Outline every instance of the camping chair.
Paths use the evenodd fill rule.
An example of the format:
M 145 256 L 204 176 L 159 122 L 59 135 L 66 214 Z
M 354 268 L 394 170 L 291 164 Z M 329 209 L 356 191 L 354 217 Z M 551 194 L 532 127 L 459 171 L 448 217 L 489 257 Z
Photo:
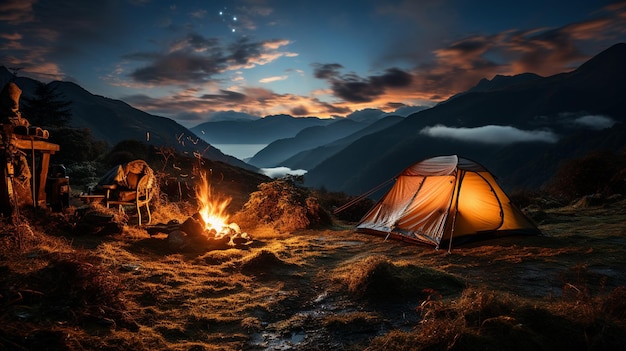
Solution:
M 133 206 L 136 208 L 138 217 L 138 225 L 142 226 L 142 219 L 141 208 L 145 207 L 148 217 L 147 223 L 151 224 L 151 214 L 149 204 L 152 199 L 155 181 L 153 171 L 144 160 L 135 160 L 111 170 L 108 174 L 113 176 L 111 184 L 100 184 L 101 188 L 105 190 L 105 202 L 107 209 L 113 205 L 117 205 L 120 212 L 124 212 L 123 206 Z

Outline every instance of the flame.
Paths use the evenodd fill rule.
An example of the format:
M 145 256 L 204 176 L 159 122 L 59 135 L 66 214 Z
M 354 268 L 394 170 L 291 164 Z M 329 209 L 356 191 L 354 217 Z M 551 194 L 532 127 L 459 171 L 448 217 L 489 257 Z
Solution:
M 231 203 L 231 198 L 222 198 L 218 195 L 214 196 L 206 176 L 206 173 L 202 172 L 200 175 L 201 183 L 196 188 L 196 195 L 199 205 L 199 212 L 205 224 L 205 230 L 210 231 L 215 230 L 216 234 L 223 233 L 233 226 L 228 224 L 229 216 L 226 212 L 226 207 Z

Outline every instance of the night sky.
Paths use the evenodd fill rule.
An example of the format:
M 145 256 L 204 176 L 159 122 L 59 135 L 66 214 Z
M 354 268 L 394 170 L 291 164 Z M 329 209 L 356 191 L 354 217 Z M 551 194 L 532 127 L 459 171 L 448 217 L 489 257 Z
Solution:
M 389 112 L 408 106 L 431 105 L 475 85 L 482 78 L 530 72 L 545 76 L 572 70 L 591 57 L 619 42 L 626 42 L 626 2 L 599 0 L 542 1 L 403 0 L 383 1 L 365 0 L 301 1 L 297 0 L 177 1 L 121 0 L 104 1 L 0 0 L 0 65 L 19 69 L 18 74 L 43 81 L 60 80 L 75 82 L 94 94 L 122 100 L 146 112 L 171 118 L 190 128 L 217 116 L 219 111 L 235 111 L 257 116 L 285 113 L 295 116 L 344 116 L 361 109 L 376 108 Z

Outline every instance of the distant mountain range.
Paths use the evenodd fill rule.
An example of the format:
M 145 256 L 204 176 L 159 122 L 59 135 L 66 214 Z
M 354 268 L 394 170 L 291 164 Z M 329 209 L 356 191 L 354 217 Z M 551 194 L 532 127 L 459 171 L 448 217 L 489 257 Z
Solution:
M 306 169 L 305 185 L 356 194 L 360 194 L 393 177 L 409 165 L 431 156 L 457 154 L 481 163 L 499 177 L 500 184 L 506 189 L 539 187 L 549 179 L 564 160 L 581 156 L 593 150 L 626 150 L 626 44 L 619 43 L 600 53 L 573 71 L 548 77 L 527 73 L 514 76 L 497 76 L 490 80 L 484 78 L 474 87 L 432 107 L 408 107 L 394 115 L 373 109 L 358 111 L 345 118 L 323 119 L 315 117 L 297 118 L 283 114 L 260 118 L 228 110 L 189 130 L 170 119 L 152 115 L 136 109 L 121 101 L 94 95 L 75 84 L 66 82 L 49 82 L 72 103 L 72 126 L 91 129 L 93 136 L 112 145 L 126 139 L 142 140 L 154 145 L 168 145 L 186 153 L 199 152 L 209 159 L 256 171 L 261 167 L 283 166 Z M 269 144 L 246 163 L 216 149 L 210 144 Z M 31 79 L 18 77 L 16 81 L 26 95 L 33 93 L 37 82 Z M 0 83 L 5 84 L 13 75 L 0 66 Z
M 262 118 L 232 111 L 225 111 L 217 113 L 211 116 L 209 121 L 189 129 L 207 142 L 213 144 L 269 144 L 280 139 L 293 138 L 306 128 L 327 126 L 343 119 L 366 124 L 370 124 L 390 115 L 400 115 L 405 117 L 414 112 L 426 109 L 426 106 L 404 106 L 392 113 L 386 113 L 378 109 L 367 109 L 356 111 L 345 117 L 326 119 L 315 117 L 301 117 L 295 118 L 289 115 L 270 115 Z M 341 129 L 347 126 L 340 123 L 328 129 L 330 133 L 335 128 Z
M 248 162 L 249 163 L 258 167 L 270 167 L 283 166 L 282 162 L 300 152 L 330 143 L 351 134 L 368 125 L 366 122 L 358 122 L 348 119 L 343 119 L 339 120 L 334 120 L 331 124 L 306 128 L 299 132 L 295 137 L 276 140 L 271 143 L 252 157 Z
M 278 165 L 287 167 L 293 169 L 313 169 L 320 163 L 331 155 L 334 155 L 353 142 L 365 136 L 387 128 L 401 121 L 404 117 L 394 115 L 390 115 L 374 122 L 359 130 L 349 135 L 331 142 L 307 150 L 301 151 L 286 159 L 279 162 Z
M 204 140 L 212 144 L 268 144 L 276 140 L 295 136 L 297 133 L 306 128 L 316 126 L 325 126 L 335 121 L 331 119 L 323 119 L 315 117 L 297 118 L 287 115 L 275 115 L 253 120 L 237 119 L 239 120 L 207 122 L 189 129 Z
M 360 194 L 391 178 L 413 163 L 432 156 L 456 154 L 478 161 L 500 178 L 500 183 L 507 189 L 524 187 L 537 188 L 550 178 L 563 160 L 584 155 L 592 150 L 623 150 L 626 145 L 626 45 L 622 42 L 600 53 L 574 71 L 544 78 L 528 74 L 511 77 L 498 76 L 491 81 L 483 80 L 475 87 L 429 109 L 415 113 L 388 128 L 365 136 L 329 156 L 305 175 L 305 185 L 356 194 Z
M 268 144 L 267 146 L 245 161 L 257 167 L 272 167 L 298 165 L 305 169 L 310 169 L 333 152 L 339 150 L 340 145 L 335 143 L 339 139 L 346 138 L 352 134 L 366 129 L 370 125 L 390 116 L 401 118 L 428 108 L 427 106 L 404 106 L 391 113 L 371 108 L 356 111 L 343 118 L 322 119 L 315 117 L 296 118 L 286 115 L 280 115 L 252 118 L 249 115 L 227 111 L 211 116 L 209 121 L 190 129 L 209 143 L 220 144 Z M 383 123 L 359 134 L 354 134 L 353 138 L 374 132 L 386 124 Z M 333 142 L 332 148 L 326 150 L 320 147 Z M 302 152 L 310 155 L 306 157 L 303 155 L 295 156 Z M 342 142 L 344 147 L 350 138 Z M 312 152 L 314 148 L 319 148 L 316 152 Z M 233 120 L 222 120 L 229 117 Z

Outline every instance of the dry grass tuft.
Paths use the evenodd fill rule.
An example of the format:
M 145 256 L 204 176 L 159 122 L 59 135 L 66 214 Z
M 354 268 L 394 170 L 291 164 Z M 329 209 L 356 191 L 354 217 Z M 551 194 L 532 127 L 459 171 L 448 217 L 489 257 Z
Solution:
M 321 207 L 317 199 L 309 194 L 308 190 L 298 187 L 288 180 L 276 180 L 271 182 L 259 184 L 258 191 L 252 193 L 248 201 L 240 212 L 232 218 L 243 227 L 252 228 L 259 224 L 270 224 L 277 230 L 281 232 L 291 232 L 300 229 L 317 227 L 331 224 L 330 217 Z
M 31 255 L 40 255 L 41 253 L 64 252 L 68 252 L 73 251 L 65 238 L 59 237 L 55 237 L 47 235 L 42 231 L 34 226 L 27 219 L 23 219 L 17 223 L 6 223 L 0 222 L 2 228 L 0 231 L 0 257 L 5 256 L 10 261 L 14 258 L 16 259 L 24 253 L 31 253 Z
M 370 312 L 363 312 L 359 311 L 357 312 L 346 313 L 326 316 L 322 319 L 322 325 L 328 330 L 334 333 L 350 334 L 359 333 L 365 333 L 372 334 L 377 332 L 383 322 L 382 318 L 378 315 Z
M 174 219 L 180 222 L 178 223 L 183 223 L 186 219 L 197 211 L 197 205 L 189 202 L 171 202 L 164 198 L 158 198 L 157 201 L 153 201 L 151 204 L 152 214 L 152 223 L 167 223 Z
M 41 346 L 45 349 L 72 349 L 68 343 L 72 341 L 66 337 L 61 328 L 125 329 L 132 331 L 138 331 L 138 325 L 127 313 L 128 307 L 124 298 L 124 287 L 118 277 L 102 267 L 98 257 L 84 253 L 66 252 L 48 253 L 40 252 L 30 260 L 21 259 L 14 263 L 16 267 L 3 266 L 2 281 L 0 285 L 0 304 L 4 306 L 4 312 L 0 316 L 0 324 L 5 325 L 0 331 L 0 340 L 18 348 L 36 349 Z M 25 322 L 32 327 L 26 329 L 19 327 Z M 21 269 L 17 266 L 25 264 L 32 268 L 25 267 Z
M 343 273 L 343 279 L 347 286 L 348 291 L 357 297 L 362 297 L 375 300 L 424 297 L 428 289 L 436 288 L 446 294 L 454 294 L 460 292 L 464 285 L 462 281 L 452 275 L 429 268 L 412 265 L 396 265 L 382 256 L 371 256 L 350 265 L 347 271 Z
M 286 268 L 290 267 L 292 265 L 277 257 L 275 253 L 267 250 L 260 250 L 247 257 L 245 257 L 241 265 L 241 271 L 245 274 L 261 274 L 266 275 L 279 272 Z
M 594 306 L 581 306 L 589 303 L 588 299 L 572 305 L 570 298 L 560 303 L 549 304 L 545 307 L 538 306 L 511 295 L 480 289 L 470 288 L 465 290 L 459 299 L 444 299 L 430 295 L 417 309 L 423 320 L 411 331 L 392 331 L 382 336 L 374 338 L 368 350 L 405 350 L 409 349 L 444 350 L 492 349 L 497 350 L 561 349 L 574 350 L 602 350 L 619 348 L 625 344 L 626 337 L 619 333 L 623 328 L 623 302 L 617 304 L 621 307 L 606 310 L 609 301 L 623 299 L 626 289 L 622 288 L 615 289 L 610 299 L 600 299 L 605 303 Z
M 626 321 L 626 287 L 620 286 L 611 291 L 608 295 L 604 301 L 601 301 L 602 305 L 601 306 L 602 311 L 612 318 L 623 321 Z

